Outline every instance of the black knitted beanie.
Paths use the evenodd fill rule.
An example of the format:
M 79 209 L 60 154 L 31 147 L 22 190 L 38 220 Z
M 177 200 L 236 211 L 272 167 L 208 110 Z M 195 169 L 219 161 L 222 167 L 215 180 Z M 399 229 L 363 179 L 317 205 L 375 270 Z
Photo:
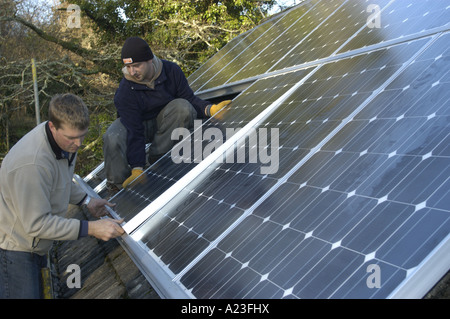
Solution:
M 139 37 L 129 37 L 125 42 L 122 49 L 121 56 L 123 63 L 126 64 L 147 61 L 153 59 L 153 54 L 149 46 L 146 41 Z

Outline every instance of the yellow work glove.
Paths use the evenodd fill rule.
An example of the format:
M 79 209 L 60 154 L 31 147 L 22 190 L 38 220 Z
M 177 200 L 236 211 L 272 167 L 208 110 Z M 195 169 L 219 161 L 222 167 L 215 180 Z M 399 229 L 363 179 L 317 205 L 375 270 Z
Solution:
M 145 175 L 141 175 L 143 172 L 143 170 L 139 168 L 133 168 L 132 171 L 131 176 L 129 177 L 123 182 L 122 187 L 125 188 L 132 182 L 136 180 L 137 181 L 141 182 L 145 181 Z
M 209 105 L 210 106 L 206 107 L 205 112 L 206 116 L 211 117 L 215 115 L 224 108 L 224 107 L 229 105 L 232 101 L 233 100 L 226 100 L 217 104 Z M 220 114 L 218 117 L 220 120 L 226 112 L 226 109 L 224 109 Z

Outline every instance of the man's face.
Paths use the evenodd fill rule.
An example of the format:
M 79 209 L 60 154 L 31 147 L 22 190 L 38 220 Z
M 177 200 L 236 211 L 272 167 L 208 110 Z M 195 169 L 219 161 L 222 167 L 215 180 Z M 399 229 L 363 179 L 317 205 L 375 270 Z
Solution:
M 75 128 L 71 128 L 70 126 L 63 124 L 61 126 L 58 130 L 50 120 L 49 125 L 50 129 L 55 140 L 59 147 L 64 151 L 71 153 L 75 153 L 79 148 L 82 144 L 85 137 L 89 130 L 87 129 L 81 131 Z
M 154 72 L 154 68 L 152 62 L 152 60 L 147 60 L 149 61 L 139 62 L 128 64 L 126 66 L 128 73 L 138 80 L 139 81 L 149 80 L 152 79 Z

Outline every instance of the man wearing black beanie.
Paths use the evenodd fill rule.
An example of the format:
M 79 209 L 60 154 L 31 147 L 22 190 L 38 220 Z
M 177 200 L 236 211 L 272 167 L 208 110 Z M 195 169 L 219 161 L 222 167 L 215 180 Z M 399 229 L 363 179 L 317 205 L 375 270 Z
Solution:
M 145 144 L 151 142 L 149 153 L 149 162 L 153 163 L 172 148 L 175 143 L 171 138 L 172 131 L 178 128 L 192 128 L 196 118 L 202 118 L 212 116 L 232 101 L 225 101 L 214 105 L 195 96 L 187 81 L 186 77 L 179 66 L 172 62 L 160 59 L 154 55 L 146 41 L 139 37 L 130 37 L 124 43 L 121 54 L 121 58 L 124 65 L 122 71 L 124 75 L 115 94 L 114 101 L 117 111 L 118 117 L 111 125 L 103 136 L 103 146 L 105 169 L 108 185 L 113 185 L 125 188 L 142 174 L 146 161 Z

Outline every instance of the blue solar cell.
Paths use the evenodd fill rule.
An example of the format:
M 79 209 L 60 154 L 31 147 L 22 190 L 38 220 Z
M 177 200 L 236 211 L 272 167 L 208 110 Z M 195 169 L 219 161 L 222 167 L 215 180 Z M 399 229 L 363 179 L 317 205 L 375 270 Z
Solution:
M 384 201 L 368 212 L 368 213 L 350 232 L 346 234 L 342 240 L 342 245 L 348 248 L 362 253 L 367 254 L 377 251 L 384 242 L 415 212 L 415 206 L 388 201 Z
M 405 269 L 410 269 L 416 266 L 426 258 L 430 251 L 435 248 L 436 242 L 440 242 L 448 235 L 450 228 L 450 222 L 447 212 L 431 209 L 424 208 L 424 209 L 417 211 L 400 227 L 398 231 L 383 244 L 377 251 L 377 258 L 384 260 L 395 265 L 399 265 Z

